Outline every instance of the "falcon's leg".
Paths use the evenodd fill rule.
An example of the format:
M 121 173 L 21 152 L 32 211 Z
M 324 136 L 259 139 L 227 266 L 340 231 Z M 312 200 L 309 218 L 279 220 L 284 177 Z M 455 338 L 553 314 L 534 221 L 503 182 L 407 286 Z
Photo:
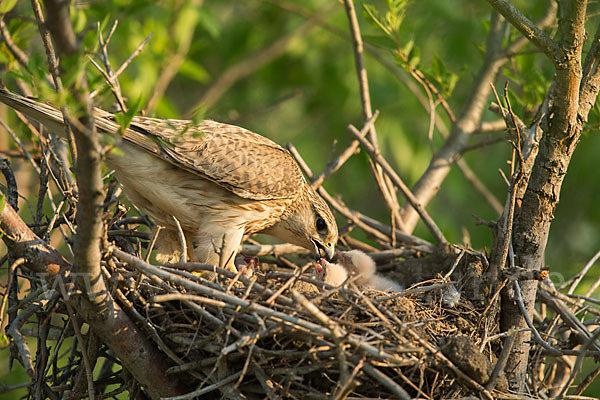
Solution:
M 193 258 L 198 262 L 213 265 L 236 272 L 235 263 L 235 257 L 241 243 L 244 231 L 243 228 L 228 228 L 213 224 L 204 224 L 211 227 L 207 229 L 200 229 L 196 234 L 192 242 L 193 248 Z
M 180 245 L 177 231 L 175 231 L 163 228 L 159 233 L 156 244 L 156 260 L 162 263 L 173 263 L 178 262 L 181 256 L 181 245 Z

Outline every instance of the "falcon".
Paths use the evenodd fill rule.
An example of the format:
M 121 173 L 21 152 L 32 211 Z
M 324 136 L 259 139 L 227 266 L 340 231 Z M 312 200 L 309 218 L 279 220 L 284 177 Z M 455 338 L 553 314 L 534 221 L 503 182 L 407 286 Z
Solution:
M 265 233 L 287 242 L 312 250 L 316 257 L 333 258 L 338 235 L 337 225 L 328 205 L 306 182 L 299 167 L 288 151 L 267 138 L 240 127 L 208 120 L 197 123 L 185 120 L 158 119 L 139 116 L 134 117 L 128 128 L 123 132 L 114 115 L 100 109 L 95 109 L 95 124 L 98 131 L 116 137 L 116 150 L 107 155 L 105 161 L 115 174 L 129 200 L 149 215 L 163 228 L 157 242 L 157 259 L 162 262 L 177 261 L 182 253 L 175 218 L 180 224 L 186 240 L 187 250 L 191 261 L 234 269 L 235 257 L 244 235 Z M 64 136 L 65 128 L 61 111 L 52 106 L 0 89 L 0 101 L 44 125 L 53 133 Z

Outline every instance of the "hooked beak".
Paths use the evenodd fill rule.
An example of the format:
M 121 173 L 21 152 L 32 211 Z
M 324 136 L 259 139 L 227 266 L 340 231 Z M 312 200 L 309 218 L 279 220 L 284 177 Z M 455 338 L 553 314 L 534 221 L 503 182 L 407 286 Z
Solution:
M 318 260 L 321 258 L 326 258 L 329 262 L 333 259 L 335 251 L 335 247 L 334 246 L 330 247 L 328 247 L 324 245 L 320 242 L 318 240 L 312 239 L 313 243 L 315 247 L 316 259 Z

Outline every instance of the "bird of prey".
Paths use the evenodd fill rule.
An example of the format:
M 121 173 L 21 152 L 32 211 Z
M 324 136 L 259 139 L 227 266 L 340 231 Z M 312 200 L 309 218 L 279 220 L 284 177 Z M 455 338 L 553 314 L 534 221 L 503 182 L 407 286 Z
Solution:
M 178 260 L 181 248 L 175 218 L 179 221 L 187 243 L 189 256 L 192 261 L 233 269 L 236 254 L 244 235 L 262 232 L 313 251 L 317 257 L 333 258 L 338 235 L 336 222 L 327 204 L 305 181 L 299 167 L 288 151 L 267 138 L 240 127 L 207 120 L 197 123 L 184 120 L 167 120 L 136 116 L 123 133 L 113 114 L 95 108 L 95 125 L 98 131 L 116 138 L 116 150 L 107 155 L 105 162 L 112 169 L 130 201 L 151 216 L 157 224 L 164 227 L 157 243 L 158 260 L 165 262 Z M 0 101 L 44 125 L 52 132 L 64 136 L 65 128 L 61 111 L 52 106 L 0 89 Z
M 403 287 L 398 283 L 381 275 L 376 273 L 376 264 L 372 258 L 360 250 L 353 250 L 345 252 L 338 252 L 338 264 L 330 263 L 323 259 L 316 263 L 316 277 L 334 286 L 337 286 L 345 281 L 348 276 L 352 277 L 355 284 L 361 289 L 372 289 L 382 291 L 398 292 L 403 290 Z

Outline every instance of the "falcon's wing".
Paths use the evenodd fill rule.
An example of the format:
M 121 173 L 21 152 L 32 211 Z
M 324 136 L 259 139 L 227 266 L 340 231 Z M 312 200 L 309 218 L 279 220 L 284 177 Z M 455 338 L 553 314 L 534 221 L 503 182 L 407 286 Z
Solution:
M 266 138 L 242 128 L 207 120 L 197 125 L 191 121 L 173 120 L 164 120 L 142 117 L 134 117 L 130 127 L 123 133 L 122 138 L 171 163 L 175 166 L 207 178 L 224 187 L 243 198 L 262 200 L 292 198 L 299 194 L 303 186 L 303 179 L 300 169 L 288 152 L 280 146 Z M 46 125 L 54 133 L 64 136 L 64 123 L 61 111 L 50 105 L 29 99 L 0 88 L 0 101 L 5 103 Z M 97 129 L 116 136 L 121 128 L 112 114 L 100 109 L 95 109 L 95 122 Z
M 303 183 L 302 173 L 289 152 L 269 139 L 240 127 L 206 120 L 197 125 L 190 121 L 174 120 L 163 120 L 136 116 L 123 136 L 124 140 L 131 142 L 184 169 L 207 178 L 224 187 L 241 197 L 258 200 L 289 198 L 295 197 L 301 190 Z

